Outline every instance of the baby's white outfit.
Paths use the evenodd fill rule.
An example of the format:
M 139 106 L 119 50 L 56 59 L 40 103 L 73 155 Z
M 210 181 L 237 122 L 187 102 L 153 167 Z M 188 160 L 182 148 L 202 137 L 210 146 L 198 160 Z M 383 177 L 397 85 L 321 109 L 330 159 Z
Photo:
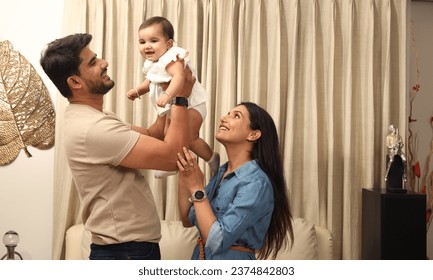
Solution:
M 160 84 L 161 83 L 169 82 L 173 77 L 166 71 L 166 66 L 171 62 L 180 59 L 184 59 L 185 64 L 191 69 L 193 76 L 197 76 L 188 56 L 188 51 L 179 47 L 171 47 L 156 63 L 149 60 L 145 60 L 142 70 L 146 75 L 146 79 L 150 80 L 150 88 L 149 92 L 152 103 L 157 111 L 158 115 L 162 116 L 168 113 L 170 110 L 171 105 L 167 103 L 165 107 L 157 107 L 156 101 L 161 94 L 165 94 Z M 206 107 L 207 96 L 205 88 L 196 80 L 189 98 L 188 99 L 188 109 L 195 109 L 201 114 L 203 121 L 207 114 Z

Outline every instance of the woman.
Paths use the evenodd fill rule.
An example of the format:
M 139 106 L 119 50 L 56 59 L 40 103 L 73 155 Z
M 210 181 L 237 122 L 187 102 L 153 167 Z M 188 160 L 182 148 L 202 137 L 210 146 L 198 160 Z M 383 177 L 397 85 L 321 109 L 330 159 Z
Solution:
M 184 154 L 178 154 L 179 180 L 179 192 L 178 201 L 180 213 L 183 224 L 187 227 L 196 226 L 200 233 L 198 244 L 194 250 L 192 259 L 255 259 L 257 254 L 259 259 L 275 258 L 278 251 L 288 245 L 289 241 L 293 245 L 293 234 L 292 219 L 279 146 L 278 137 L 275 125 L 270 115 L 263 109 L 254 103 L 243 102 L 230 111 L 227 115 L 221 118 L 220 125 L 215 138 L 225 146 L 228 158 L 228 162 L 222 165 L 204 190 L 204 175 L 196 163 L 196 157 L 188 150 L 184 148 Z

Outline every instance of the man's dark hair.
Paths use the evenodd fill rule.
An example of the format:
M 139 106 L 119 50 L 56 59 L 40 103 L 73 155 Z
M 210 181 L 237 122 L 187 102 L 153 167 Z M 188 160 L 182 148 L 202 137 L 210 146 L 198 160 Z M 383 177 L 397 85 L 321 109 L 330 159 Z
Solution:
M 92 39 L 92 35 L 85 33 L 75 34 L 67 36 L 63 38 L 57 39 L 48 44 L 41 56 L 40 63 L 45 72 L 58 89 L 63 96 L 67 98 L 71 96 L 71 91 L 67 83 L 68 78 L 73 75 L 79 75 L 79 66 L 82 62 L 80 56 L 81 51 L 88 45 Z

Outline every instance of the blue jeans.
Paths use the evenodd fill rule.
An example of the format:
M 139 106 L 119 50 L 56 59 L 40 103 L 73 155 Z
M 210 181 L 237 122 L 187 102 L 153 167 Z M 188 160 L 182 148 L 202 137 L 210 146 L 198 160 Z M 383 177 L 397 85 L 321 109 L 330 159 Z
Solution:
M 159 245 L 158 243 L 144 242 L 128 242 L 124 243 L 104 245 L 98 245 L 93 243 L 89 246 L 91 250 L 89 259 L 92 260 L 160 260 L 161 258 Z

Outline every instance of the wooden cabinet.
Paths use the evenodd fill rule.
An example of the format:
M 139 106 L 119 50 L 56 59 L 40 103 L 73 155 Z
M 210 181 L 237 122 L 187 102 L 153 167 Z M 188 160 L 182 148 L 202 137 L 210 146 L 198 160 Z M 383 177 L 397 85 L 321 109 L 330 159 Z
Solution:
M 385 259 L 392 260 L 419 260 L 426 259 L 426 195 L 411 192 L 401 193 L 392 193 L 380 188 L 362 189 L 362 259 L 369 260 Z

